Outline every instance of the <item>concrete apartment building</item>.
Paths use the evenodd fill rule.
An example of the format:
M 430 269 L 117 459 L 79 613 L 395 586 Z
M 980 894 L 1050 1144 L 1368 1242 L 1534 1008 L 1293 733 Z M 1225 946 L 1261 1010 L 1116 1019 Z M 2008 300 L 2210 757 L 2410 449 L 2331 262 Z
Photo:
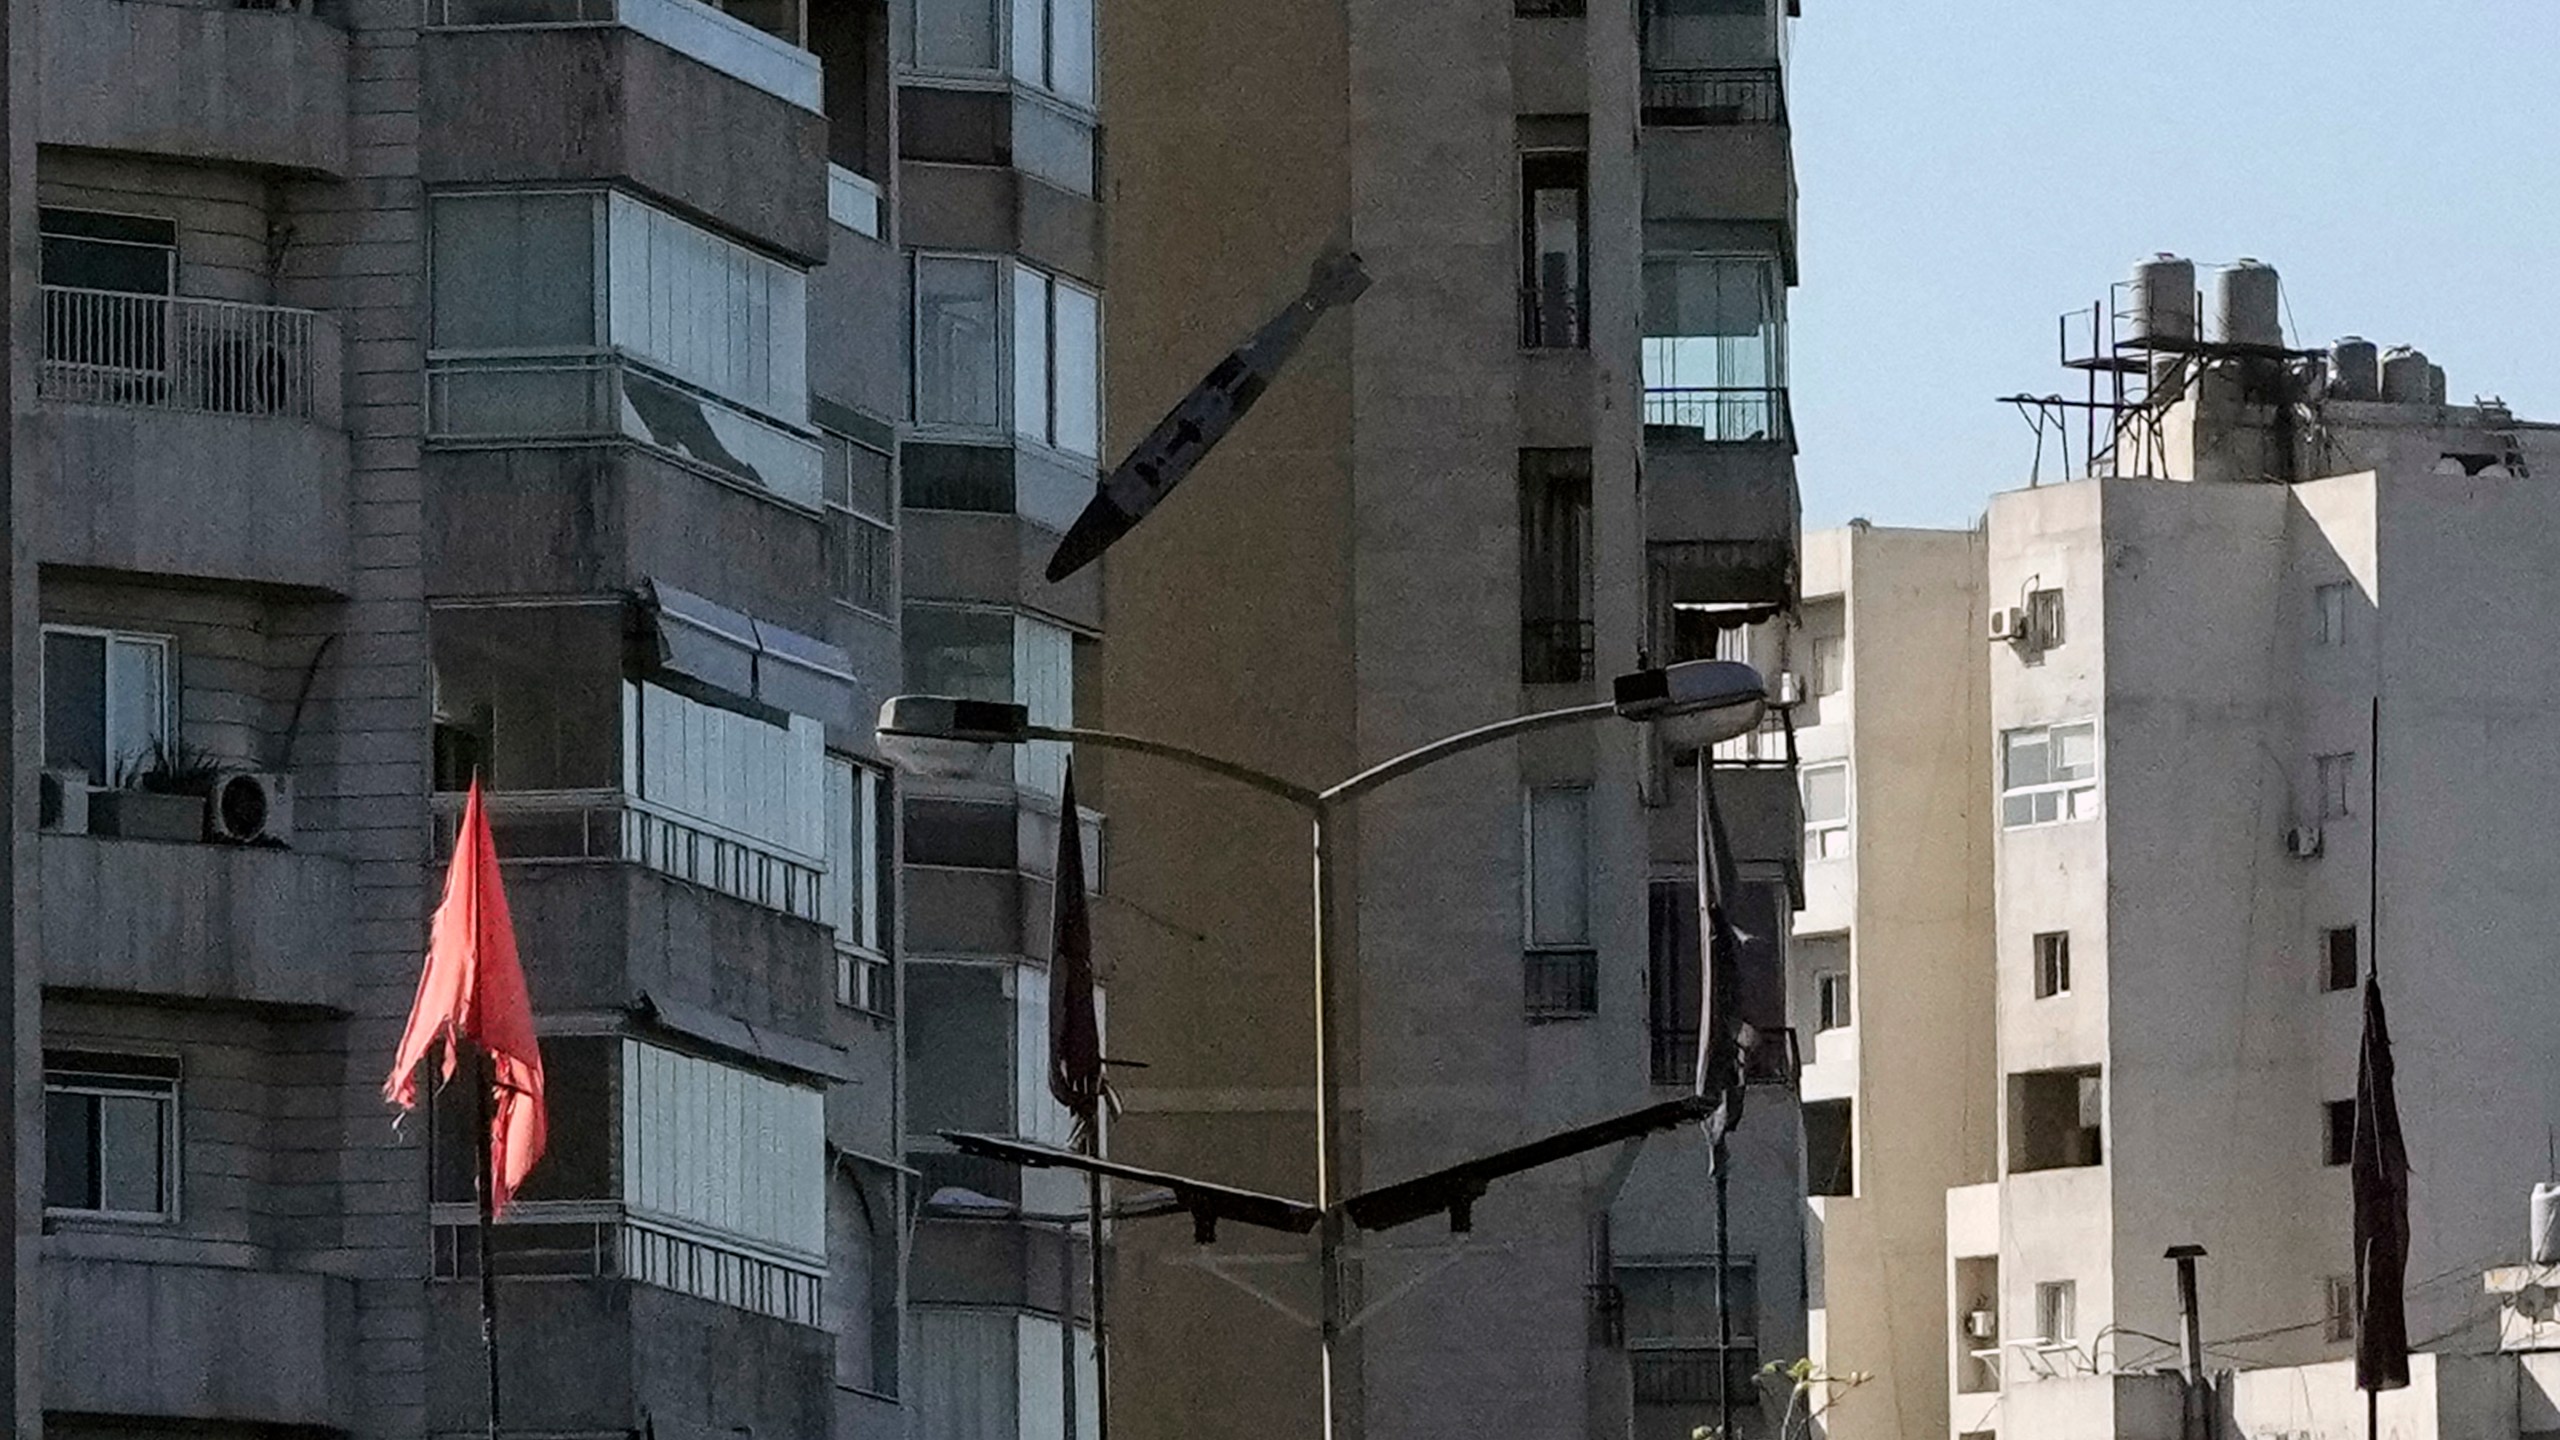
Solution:
M 2539 1039 L 2556 1019 L 2534 974 L 2552 877 L 2540 841 L 2555 682 L 2533 641 L 2560 606 L 2546 555 L 2560 440 L 2493 401 L 2453 406 L 2424 356 L 2345 340 L 2325 353 L 2284 346 L 2272 270 L 2244 261 L 2218 277 L 2216 323 L 2201 327 L 2192 266 L 2148 263 L 2092 362 L 2099 459 L 2075 477 L 1996 496 L 1979 535 L 1932 537 L 1947 567 L 1896 639 L 1978 623 L 1973 654 L 1876 684 L 1900 659 L 1858 624 L 1863 552 L 1888 546 L 1887 531 L 1846 536 L 1852 825 L 1859 889 L 1849 1025 L 1817 1036 L 1806 1078 L 1809 1131 L 1836 1087 L 1847 1086 L 1854 1120 L 1849 1200 L 1821 1199 L 1825 1262 L 1817 1346 L 1828 1369 L 1896 1372 L 1838 1404 L 1832 1434 L 2151 1438 L 2179 1434 L 2173 1246 L 2199 1245 L 2208 1368 L 2241 1370 L 2214 1402 L 2226 1424 L 2301 1426 L 2329 1413 L 2352 1328 L 2346 1151 L 2352 1128 L 2360 965 L 2379 954 L 2414 1173 L 2409 1321 L 2429 1389 L 2394 1403 L 2434 1407 L 2440 1371 L 2495 1347 L 2481 1273 L 2520 1260 L 2522 1222 L 2560 1086 Z M 1877 846 L 1952 864 L 1935 910 L 1970 941 L 1934 964 L 1921 934 L 1888 953 L 1860 931 Z M 1927 1181 L 1973 1166 L 1978 1180 L 1942 1191 L 1938 1387 L 1912 1373 L 1913 1277 L 1850 1238 L 1929 1231 Z M 1866 720 L 1883 714 L 1971 772 L 1970 792 L 1887 824 L 1878 789 L 1942 776 L 1906 748 L 1866 751 Z M 1829 715 L 1805 730 L 1809 835 L 1831 808 L 1815 777 Z M 1811 860 L 1800 934 L 1823 923 L 1824 862 Z M 1960 995 L 1971 1011 L 1887 1035 L 1879 1022 L 1932 1013 Z M 1905 1155 L 1900 1136 L 1916 1129 L 1940 1147 Z M 2379 696 L 2379 839 L 2371 793 Z M 2506 1412 L 2526 1435 L 2544 1399 Z M 2508 1397 L 2539 1371 L 2508 1366 Z
M 19 1335 L 43 1353 L 11 1433 L 75 1437 L 471 1434 L 485 1425 L 467 1126 L 449 1104 L 396 1129 L 380 1098 L 464 785 L 485 780 L 548 1063 L 551 1148 L 494 1239 L 506 1430 L 555 1437 L 855 1436 L 899 1433 L 903 1177 L 892 784 L 872 752 L 871 715 L 900 674 L 893 456 L 909 415 L 891 13 L 880 4 L 342 0 L 263 6 L 43 0 L 12 7 L 13 301 L 16 756 L 13 846 L 19 975 L 42 977 L 41 1037 L 19 1064 L 23 1194 Z
M 1112 554 L 1095 711 L 1101 722 L 1317 785 L 1461 728 L 1605 695 L 1607 679 L 1642 662 L 1715 656 L 1795 601 L 1797 504 L 1785 384 L 1784 297 L 1796 274 L 1783 0 L 1667 0 L 1631 8 L 1539 0 L 1275 6 L 1215 2 L 1115 12 L 1102 47 L 1112 123 L 1110 431 L 1133 438 L 1291 294 L 1324 244 L 1346 238 L 1376 282 L 1356 306 L 1325 319 L 1280 381 L 1201 473 Z M 1686 1091 L 1695 1044 L 1696 948 L 1688 762 L 1671 741 L 1612 722 L 1507 743 L 1403 779 L 1361 802 L 1336 869 L 1357 962 L 1342 983 L 1343 1190 L 1378 1185 Z M 1417 1437 L 1504 1434 L 1677 1437 L 1714 1420 L 1719 1364 L 1737 1375 L 1744 1434 L 1772 1434 L 1780 1412 L 1748 1374 L 1804 1350 L 1798 1134 L 1789 1094 L 1763 1089 L 1734 1145 L 1735 1351 L 1719 1351 L 1708 1157 L 1694 1131 L 1656 1136 L 1629 1169 L 1611 1152 L 1500 1182 L 1475 1206 L 1467 1235 L 1434 1221 L 1352 1238 L 1350 1330 L 1336 1388 L 1345 1433 Z M 1110 1046 L 1126 1108 L 1113 1133 L 1119 1159 L 1288 1195 L 1315 1194 L 1307 825 L 1289 806 L 1138 756 L 1086 761 L 1113 828 L 1098 927 L 1113 975 Z M 1179 1224 L 1121 1226 L 1111 1320 L 1115 1424 L 1126 1438 L 1313 1432 L 1317 1425 L 1316 1271 L 1308 1242 L 1230 1225 L 1205 1249 Z M 1744 858 L 1764 1024 L 1778 1027 L 1786 917 L 1799 897 L 1796 797 L 1781 735 L 1740 747 L 1718 780 Z

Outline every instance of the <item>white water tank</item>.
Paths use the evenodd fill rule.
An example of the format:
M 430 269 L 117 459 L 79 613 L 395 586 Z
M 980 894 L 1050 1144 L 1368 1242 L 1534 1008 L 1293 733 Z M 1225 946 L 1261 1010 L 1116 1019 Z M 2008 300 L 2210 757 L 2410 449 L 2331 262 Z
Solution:
M 2163 251 L 2137 263 L 2132 277 L 2131 313 L 2132 339 L 2194 340 L 2197 336 L 2197 307 L 2194 263 Z
M 2354 401 L 2371 401 L 2379 399 L 2381 390 L 2379 349 L 2374 343 L 2359 336 L 2346 336 L 2333 341 L 2329 353 L 2329 394 L 2331 398 Z
M 2242 258 L 2220 269 L 2217 276 L 2216 339 L 2227 343 L 2276 346 L 2283 344 L 2280 280 L 2275 268 L 2253 258 Z
M 2432 387 L 2431 365 L 2424 353 L 2408 346 L 2396 346 L 2384 353 L 2381 362 L 2381 395 L 2386 402 L 2406 404 L 2429 404 Z
M 2536 1265 L 2560 1264 L 2560 1182 L 2537 1183 L 2532 1193 L 2529 1262 Z

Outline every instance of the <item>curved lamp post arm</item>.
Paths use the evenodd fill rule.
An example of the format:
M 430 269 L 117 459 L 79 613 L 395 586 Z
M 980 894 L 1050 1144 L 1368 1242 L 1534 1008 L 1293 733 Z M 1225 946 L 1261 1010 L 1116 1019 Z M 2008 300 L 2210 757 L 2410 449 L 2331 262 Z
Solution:
M 1528 733 L 1609 717 L 1619 712 L 1614 702 L 1600 701 L 1507 719 L 1443 738 L 1376 765 L 1323 790 L 1317 798 L 1326 806 L 1349 802 L 1386 783 L 1460 753 Z
M 1022 732 L 1025 739 L 1079 744 L 1152 756 L 1207 772 L 1285 800 L 1312 814 L 1320 809 L 1328 796 L 1308 788 L 1228 760 L 1178 745 L 1114 732 L 1081 728 L 1030 725 Z

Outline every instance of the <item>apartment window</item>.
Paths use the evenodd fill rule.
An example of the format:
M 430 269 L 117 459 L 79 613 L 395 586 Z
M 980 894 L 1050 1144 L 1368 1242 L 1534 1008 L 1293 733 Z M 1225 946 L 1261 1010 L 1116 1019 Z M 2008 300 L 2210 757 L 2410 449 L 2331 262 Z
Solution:
M 2029 591 L 2025 606 L 2030 647 L 2038 652 L 2059 647 L 2066 639 L 2064 593 L 2059 587 Z
M 837 995 L 839 1003 L 877 1013 L 888 1013 L 894 996 L 887 951 L 894 878 L 892 856 L 893 814 L 886 775 L 874 768 L 831 756 L 827 762 L 827 872 L 823 893 L 823 911 L 836 937 L 838 954 Z
M 995 71 L 998 67 L 999 14 L 994 0 L 914 0 L 912 30 L 912 60 L 918 67 L 933 70 L 968 71 Z
M 48 207 L 39 210 L 41 247 L 40 274 L 43 285 L 117 293 L 166 296 L 174 293 L 177 261 L 177 224 L 166 218 Z
M 1852 1101 L 1845 1099 L 1805 1102 L 1802 1109 L 1806 1149 L 1807 1194 L 1818 1197 L 1847 1197 L 1855 1194 L 1855 1146 Z
M 2345 644 L 2349 596 L 2353 587 L 2350 583 L 2341 582 L 2319 585 L 2313 590 L 2315 644 L 2324 647 L 2335 647 Z
M 1089 108 L 1095 100 L 1095 29 L 1093 0 L 1011 0 L 1011 73 L 1017 79 Z
M 866 1159 L 849 1157 L 833 1168 L 829 1184 L 835 1195 L 830 1207 L 830 1254 L 838 1272 L 823 1294 L 833 1318 L 838 1382 L 872 1396 L 892 1399 L 899 1395 L 901 1310 L 898 1293 L 903 1216 L 898 1172 Z
M 2014 828 L 2090 818 L 2097 813 L 2098 797 L 2096 728 L 2090 721 L 2010 730 L 2002 736 L 2003 795 L 2002 824 Z
M 1588 246 L 1587 241 L 1586 157 L 1582 152 L 1555 151 L 1526 153 L 1521 160 L 1523 272 L 1523 345 L 1532 348 L 1578 348 L 1587 343 Z
M 827 434 L 827 506 L 830 590 L 836 600 L 879 617 L 895 616 L 896 556 L 889 455 L 839 436 Z
M 1842 858 L 1849 854 L 1851 841 L 1848 766 L 1844 763 L 1803 766 L 1800 776 L 1804 818 L 1804 849 L 1807 860 Z
M 1592 475 L 1590 451 L 1574 449 L 1532 449 L 1519 452 L 1521 547 L 1522 681 L 1531 684 L 1572 684 L 1591 679 L 1593 650 L 1591 548 Z
M 1552 787 L 1529 789 L 1526 800 L 1527 942 L 1532 949 L 1581 948 L 1590 945 L 1588 831 L 1590 790 L 1586 787 Z
M 999 309 L 1000 262 L 988 258 L 918 255 L 914 267 L 914 416 L 919 425 L 992 431 L 1003 424 L 1002 365 L 1002 319 Z
M 1845 637 L 1837 634 L 1814 634 L 1807 638 L 1807 664 L 1810 693 L 1815 699 L 1839 693 L 1845 682 Z
M 1817 1030 L 1824 1031 L 1848 1028 L 1852 1023 L 1850 974 L 1844 970 L 1829 970 L 1817 974 L 1814 978 L 1817 1001 Z
M 1730 1384 L 1736 1406 L 1756 1406 L 1759 1394 L 1752 1378 L 1759 1367 L 1756 1262 L 1739 1256 L 1726 1267 L 1721 1303 L 1729 1317 L 1731 1347 L 1723 1346 L 1717 1266 L 1711 1261 L 1624 1261 L 1613 1269 L 1623 1301 L 1624 1333 L 1639 1414 L 1673 1409 L 1710 1418 L 1722 1384 Z M 1639 1418 L 1639 1434 L 1654 1429 Z
M 1693 877 L 1654 879 L 1647 886 L 1648 996 L 1652 1078 L 1656 1085 L 1689 1085 L 1694 1081 L 1698 1057 L 1703 974 L 1697 889 Z M 1788 1027 L 1790 969 L 1787 891 L 1783 881 L 1745 877 L 1727 902 L 1737 938 L 1735 975 L 1739 1018 L 1769 1038 Z M 1758 1054 L 1784 1056 L 1782 1039 L 1767 1038 Z
M 620 604 L 439 608 L 429 615 L 435 788 L 461 792 L 476 775 L 495 791 L 612 790 L 624 784 L 624 615 Z
M 2033 940 L 2035 971 L 2035 994 L 2038 999 L 2049 998 L 2069 992 L 2071 985 L 2070 939 L 2067 932 L 2052 932 L 2034 935 Z
M 2356 1319 L 2355 1284 L 2353 1275 L 2329 1275 L 2324 1278 L 2324 1339 L 2333 1344 L 2351 1343 L 2355 1339 Z
M 2319 817 L 2324 820 L 2352 815 L 2356 770 L 2356 756 L 2352 753 L 2342 752 L 2315 756 L 2315 786 L 2318 798 Z
M 2093 1166 L 2103 1163 L 2103 1074 L 2096 1066 L 2020 1073 L 2009 1077 L 2010 1123 L 2010 1170 L 2020 1173 L 2051 1169 Z
M 2035 1288 L 2035 1309 L 2038 1338 L 2046 1345 L 2068 1344 L 2076 1338 L 2076 1281 L 2040 1282 Z
M 1100 301 L 1095 293 L 1047 273 L 1016 264 L 1013 271 L 1014 311 L 1014 427 L 1017 435 L 1065 452 L 1090 458 L 1098 455 L 1100 414 Z
M 48 625 L 42 630 L 44 762 L 48 768 L 79 768 L 96 784 L 114 784 L 141 764 L 175 733 L 171 663 L 175 643 L 169 636 Z
M 46 1146 L 45 1205 L 47 1213 L 139 1221 L 160 1221 L 175 1217 L 178 1165 L 177 1139 L 179 1068 L 175 1058 L 79 1051 L 47 1051 L 44 1058 Z
M 908 605 L 903 612 L 904 678 L 908 688 L 920 692 L 1026 705 L 1032 724 L 1062 727 L 1073 724 L 1074 639 L 1064 628 L 1008 611 L 936 605 Z M 1016 784 L 1054 795 L 1062 788 L 1067 746 L 1043 741 L 1013 748 Z
M 616 1197 L 612 1139 L 622 1115 L 617 1091 L 621 1040 L 601 1035 L 545 1035 L 540 1038 L 549 1131 L 545 1155 L 517 1193 L 522 1201 L 608 1202 Z M 479 1158 L 478 1092 L 467 1061 L 455 1083 L 434 1088 L 429 1111 L 432 1199 L 440 1204 L 467 1204 L 476 1201 Z
M 2352 926 L 2328 928 L 2322 932 L 2322 987 L 2324 991 L 2334 992 L 2352 990 L 2357 984 L 2361 971 L 2357 928 Z
M 1759 253 L 1649 256 L 1644 262 L 1642 369 L 1646 426 L 1690 429 L 1709 442 L 1785 440 L 1785 415 L 1780 393 L 1785 385 L 1784 284 L 1778 257 Z
M 2356 1127 L 2356 1105 L 2353 1099 L 2325 1102 L 2323 1109 L 2323 1164 L 2332 1167 L 2342 1167 L 2351 1163 Z

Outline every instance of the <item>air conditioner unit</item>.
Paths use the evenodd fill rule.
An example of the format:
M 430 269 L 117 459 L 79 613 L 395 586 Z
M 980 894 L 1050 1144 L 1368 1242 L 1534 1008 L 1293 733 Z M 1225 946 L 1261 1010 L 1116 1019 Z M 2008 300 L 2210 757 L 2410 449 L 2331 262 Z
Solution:
M 1965 1319 L 1966 1333 L 1971 1339 L 1989 1341 L 1997 1336 L 1997 1317 L 1995 1311 L 1988 1309 L 1978 1309 L 1967 1312 Z
M 290 777 L 267 772 L 231 771 L 219 775 L 207 796 L 207 833 L 217 841 L 238 844 L 283 844 L 292 834 L 292 797 Z
M 2016 607 L 1995 607 L 1990 610 L 1988 618 L 1988 638 L 1995 642 L 2023 643 L 2027 637 L 2029 618 L 2026 610 Z
M 2318 826 L 2304 825 L 2289 828 L 2286 833 L 2286 849 L 2291 856 L 2304 859 L 2315 858 L 2322 854 L 2323 842 L 2322 833 Z
M 72 834 L 86 834 L 89 830 L 89 779 L 84 769 L 45 769 L 39 775 L 39 828 L 44 831 Z
M 1777 677 L 1775 704 L 1781 708 L 1799 705 L 1805 698 L 1803 682 L 1793 670 L 1783 670 Z

